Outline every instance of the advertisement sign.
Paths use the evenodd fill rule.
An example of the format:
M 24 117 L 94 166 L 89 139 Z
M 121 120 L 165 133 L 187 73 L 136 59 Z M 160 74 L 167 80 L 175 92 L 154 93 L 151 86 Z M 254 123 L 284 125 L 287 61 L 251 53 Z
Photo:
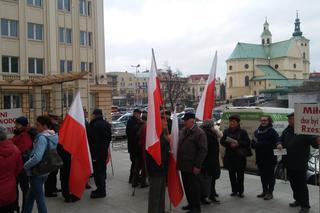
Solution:
M 7 129 L 8 134 L 11 135 L 13 134 L 13 132 L 15 124 L 15 119 L 21 116 L 22 116 L 22 109 L 20 108 L 16 108 L 18 109 L 0 109 L 0 126 L 2 126 Z
M 315 135 L 320 135 L 320 104 L 295 104 L 295 125 L 294 123 L 295 128 L 295 132 L 296 134 Z

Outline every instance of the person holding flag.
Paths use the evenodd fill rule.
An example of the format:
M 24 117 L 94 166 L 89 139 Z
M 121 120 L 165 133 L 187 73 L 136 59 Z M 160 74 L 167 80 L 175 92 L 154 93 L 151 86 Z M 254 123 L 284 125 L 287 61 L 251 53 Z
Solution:
M 201 212 L 200 201 L 200 180 L 199 176 L 201 169 L 201 167 L 207 154 L 207 139 L 205 134 L 203 130 L 196 125 L 195 120 L 195 113 L 186 113 L 184 116 L 184 127 L 181 131 L 179 137 L 179 141 L 177 159 L 177 167 L 181 172 L 183 184 L 188 203 L 188 205 L 183 207 L 183 210 L 189 210 L 188 213 L 196 213 Z

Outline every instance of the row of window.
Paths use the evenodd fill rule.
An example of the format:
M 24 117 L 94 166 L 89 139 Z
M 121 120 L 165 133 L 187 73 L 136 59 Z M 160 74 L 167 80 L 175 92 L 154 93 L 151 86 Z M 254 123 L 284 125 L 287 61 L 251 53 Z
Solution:
M 81 15 L 91 16 L 92 12 L 92 6 L 91 1 L 84 0 L 80 0 L 79 3 L 79 11 Z M 71 12 L 71 0 L 57 0 L 57 6 L 58 10 L 62 11 Z M 42 7 L 43 2 L 41 1 L 43 0 L 27 0 L 27 5 L 29 6 L 38 7 Z
M 1 34 L 2 36 L 13 37 L 17 37 L 19 36 L 18 29 L 18 21 L 5 19 L 1 19 Z M 41 24 L 29 23 L 27 24 L 28 32 L 28 39 L 41 41 L 42 39 L 43 41 L 43 25 Z M 64 43 L 71 44 L 72 42 L 72 29 L 68 28 L 59 27 L 59 41 L 60 43 Z M 80 45 L 83 46 L 92 46 L 92 32 L 80 31 Z
M 19 72 L 19 59 L 18 57 L 10 56 L 2 56 L 2 71 L 3 73 L 7 73 L 18 74 Z M 44 74 L 44 59 L 38 58 L 28 58 L 28 73 L 33 74 Z M 73 71 L 72 62 L 71 60 L 60 60 L 60 71 L 61 73 Z M 81 61 L 80 66 L 81 71 L 85 71 L 92 72 L 93 70 L 93 63 L 89 62 L 82 62 Z
M 249 67 L 249 64 L 245 64 L 244 67 L 246 69 L 250 68 Z M 277 69 L 279 68 L 279 65 L 277 64 L 275 64 L 274 68 Z M 293 67 L 295 70 L 297 66 L 294 62 Z M 230 70 L 232 70 L 232 66 L 230 64 L 229 69 Z M 305 53 L 303 53 L 303 57 L 305 60 Z

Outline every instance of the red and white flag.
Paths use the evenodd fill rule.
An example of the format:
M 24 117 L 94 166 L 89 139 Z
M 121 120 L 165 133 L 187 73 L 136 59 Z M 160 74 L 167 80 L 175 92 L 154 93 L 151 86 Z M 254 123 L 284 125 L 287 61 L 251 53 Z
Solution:
M 160 110 L 160 106 L 162 101 L 159 80 L 157 80 L 157 71 L 155 58 L 153 48 L 152 50 L 152 59 L 151 64 L 150 75 L 148 85 L 148 117 L 147 121 L 146 144 L 146 149 L 153 158 L 158 165 L 162 164 L 161 163 L 161 153 L 160 140 L 160 136 L 162 132 L 162 126 Z
M 168 175 L 168 192 L 170 200 L 174 207 L 176 207 L 181 201 L 183 197 L 183 190 L 179 174 L 177 170 L 177 154 L 179 138 L 179 133 L 178 118 L 175 110 L 174 114 L 173 115 L 172 125 L 171 136 L 171 141 L 170 146 L 171 144 L 171 150 L 169 162 Z
M 59 131 L 59 142 L 63 147 L 64 150 L 68 152 L 71 156 L 71 163 L 69 181 L 69 192 L 79 198 L 81 198 L 84 191 L 87 183 L 92 172 L 92 165 L 90 153 L 86 131 L 84 113 L 82 105 L 80 96 L 80 92 L 78 92 L 74 100 L 68 113 L 65 118 Z
M 217 52 L 215 52 L 215 56 L 212 65 L 209 77 L 208 78 L 206 85 L 196 111 L 196 118 L 200 119 L 201 120 L 207 120 L 212 118 L 212 111 L 214 107 L 215 95 L 215 82 L 216 78 L 217 58 Z

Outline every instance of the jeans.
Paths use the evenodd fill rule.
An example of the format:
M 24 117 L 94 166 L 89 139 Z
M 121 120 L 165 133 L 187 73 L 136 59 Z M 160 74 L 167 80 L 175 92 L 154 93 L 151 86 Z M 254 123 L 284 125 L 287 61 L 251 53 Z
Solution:
M 43 186 L 47 178 L 47 175 L 43 176 L 31 176 L 30 179 L 30 188 L 27 199 L 24 213 L 31 213 L 33 208 L 34 201 L 36 201 L 38 210 L 39 213 L 47 213 L 47 206 L 46 208 L 44 193 Z

